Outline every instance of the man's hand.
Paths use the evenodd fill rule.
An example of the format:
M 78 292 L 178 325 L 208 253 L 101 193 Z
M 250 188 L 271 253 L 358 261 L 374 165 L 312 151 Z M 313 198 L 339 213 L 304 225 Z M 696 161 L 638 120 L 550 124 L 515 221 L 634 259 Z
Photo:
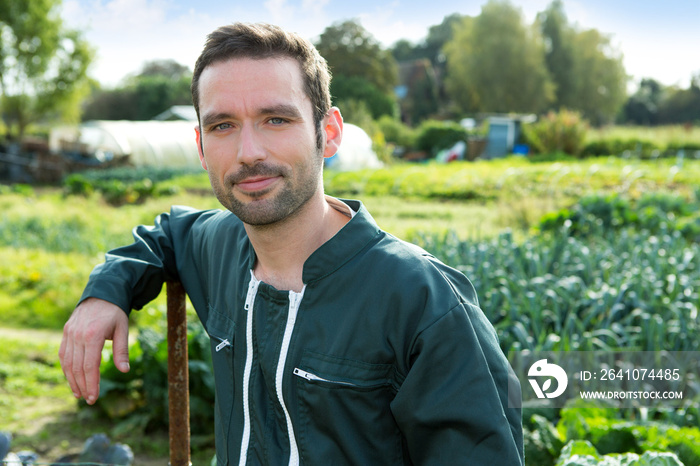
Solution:
M 84 397 L 88 404 L 94 404 L 99 394 L 99 387 L 101 354 L 106 340 L 113 340 L 113 359 L 116 366 L 121 372 L 129 372 L 128 343 L 128 316 L 121 308 L 109 302 L 93 298 L 89 298 L 78 305 L 64 327 L 63 336 L 59 352 L 59 356 L 63 371 L 76 398 Z

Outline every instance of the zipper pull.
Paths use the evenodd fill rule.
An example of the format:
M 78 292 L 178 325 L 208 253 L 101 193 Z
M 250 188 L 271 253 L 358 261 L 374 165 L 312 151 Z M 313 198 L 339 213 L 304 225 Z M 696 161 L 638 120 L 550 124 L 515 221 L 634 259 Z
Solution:
M 338 380 L 334 380 L 328 379 L 306 371 L 296 367 L 293 371 L 293 374 L 305 379 L 309 381 L 330 383 L 333 384 L 350 387 L 358 387 L 358 385 L 354 383 Z
M 319 378 L 305 371 L 298 368 L 294 368 L 293 374 L 303 378 L 307 380 L 316 380 Z
M 228 339 L 224 339 L 215 347 L 215 351 L 218 352 L 224 348 L 228 346 L 231 346 L 231 344 Z
M 257 293 L 257 289 L 260 282 L 254 275 L 251 269 L 251 280 L 250 280 L 245 302 L 244 307 L 245 310 L 250 310 L 253 302 Z

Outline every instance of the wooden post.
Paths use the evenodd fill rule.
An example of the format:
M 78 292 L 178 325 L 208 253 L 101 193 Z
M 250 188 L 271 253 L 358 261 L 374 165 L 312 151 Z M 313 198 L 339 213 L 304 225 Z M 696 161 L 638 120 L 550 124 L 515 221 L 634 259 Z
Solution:
M 166 286 L 167 294 L 167 316 L 168 328 L 167 332 L 168 348 L 168 385 L 169 407 L 169 428 L 170 466 L 191 466 L 190 457 L 189 393 L 188 352 L 186 312 L 186 295 L 182 284 L 178 282 L 167 282 Z

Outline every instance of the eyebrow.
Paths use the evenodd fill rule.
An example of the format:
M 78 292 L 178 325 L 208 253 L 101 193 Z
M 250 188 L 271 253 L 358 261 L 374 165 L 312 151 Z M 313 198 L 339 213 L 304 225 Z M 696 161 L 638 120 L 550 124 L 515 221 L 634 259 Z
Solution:
M 222 112 L 217 113 L 212 113 L 204 114 L 201 118 L 201 124 L 203 127 L 207 127 L 215 123 L 223 120 L 230 119 L 233 115 L 228 113 Z
M 301 114 L 296 106 L 285 104 L 280 104 L 262 108 L 256 113 L 260 116 L 268 116 L 272 115 L 290 118 L 301 118 Z M 219 112 L 217 113 L 207 113 L 202 116 L 202 126 L 209 126 L 223 120 L 235 119 L 237 115 L 226 112 Z
M 273 105 L 275 106 L 261 108 L 259 112 L 260 115 L 277 115 L 292 118 L 300 118 L 301 114 L 299 110 L 296 106 L 285 104 Z

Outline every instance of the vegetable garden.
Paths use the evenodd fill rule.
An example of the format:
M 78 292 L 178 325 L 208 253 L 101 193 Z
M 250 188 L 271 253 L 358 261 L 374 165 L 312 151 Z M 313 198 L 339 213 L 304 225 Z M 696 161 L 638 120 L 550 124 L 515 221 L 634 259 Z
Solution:
M 609 157 L 539 161 L 519 156 L 491 161 L 394 165 L 381 170 L 324 174 L 328 194 L 363 200 L 382 228 L 422 246 L 472 279 L 485 312 L 496 327 L 504 352 L 523 350 L 582 351 L 644 350 L 700 351 L 700 159 L 685 157 L 642 159 Z M 137 464 L 162 464 L 167 454 L 167 404 L 164 296 L 133 316 L 130 374 L 121 374 L 108 363 L 103 365 L 102 397 L 95 407 L 75 403 L 63 379 L 56 356 L 61 327 L 69 315 L 92 267 L 108 249 L 129 241 L 131 226 L 148 222 L 175 203 L 204 208 L 218 207 L 204 174 L 161 170 L 79 174 L 68 178 L 61 187 L 37 188 L 19 185 L 0 188 L 0 327 L 3 343 L 0 347 L 0 430 L 14 432 L 13 449 L 31 449 L 50 459 L 77 449 L 91 434 L 101 432 L 133 448 Z M 562 409 L 524 408 L 527 466 L 607 464 L 644 465 L 700 465 L 700 411 L 696 400 L 681 407 L 655 410 L 613 409 L 602 404 L 573 403 Z M 189 325 L 193 463 L 207 465 L 212 455 L 213 383 L 210 370 L 207 337 L 194 317 Z

